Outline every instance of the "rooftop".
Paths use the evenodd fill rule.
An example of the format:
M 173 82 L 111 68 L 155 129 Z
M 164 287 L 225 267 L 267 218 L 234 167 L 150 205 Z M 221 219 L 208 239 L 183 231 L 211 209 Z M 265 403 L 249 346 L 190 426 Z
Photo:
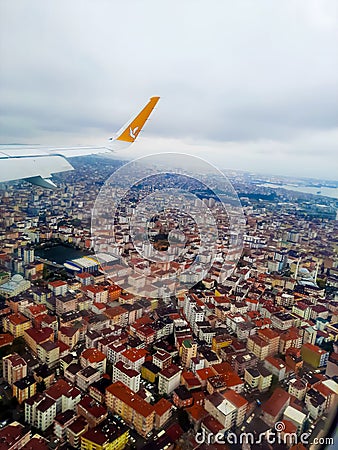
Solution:
M 154 412 L 154 407 L 145 401 L 139 396 L 132 391 L 121 382 L 117 381 L 109 386 L 106 390 L 107 394 L 110 394 L 119 399 L 133 409 L 138 413 L 144 417 L 147 417 Z
M 105 360 L 106 358 L 105 354 L 95 348 L 88 348 L 82 352 L 81 357 L 82 358 L 86 359 L 90 363 L 100 362 Z
M 263 411 L 272 416 L 275 417 L 278 415 L 285 405 L 290 399 L 290 395 L 285 391 L 279 387 L 277 387 L 269 399 L 263 404 L 262 409 Z

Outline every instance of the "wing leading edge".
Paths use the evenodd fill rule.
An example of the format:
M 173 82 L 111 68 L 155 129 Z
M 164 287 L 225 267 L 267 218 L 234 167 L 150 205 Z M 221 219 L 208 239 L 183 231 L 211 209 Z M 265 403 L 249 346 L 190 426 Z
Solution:
M 160 97 L 152 97 L 145 106 L 135 117 L 130 120 L 111 138 L 110 138 L 106 146 L 54 148 L 50 147 L 32 148 L 28 147 L 11 149 L 5 148 L 0 148 L 0 182 L 5 182 L 22 179 L 41 187 L 54 189 L 57 187 L 50 179 L 53 174 L 66 171 L 73 170 L 73 167 L 66 158 L 96 154 L 115 152 L 129 147 L 136 139 L 155 107 Z

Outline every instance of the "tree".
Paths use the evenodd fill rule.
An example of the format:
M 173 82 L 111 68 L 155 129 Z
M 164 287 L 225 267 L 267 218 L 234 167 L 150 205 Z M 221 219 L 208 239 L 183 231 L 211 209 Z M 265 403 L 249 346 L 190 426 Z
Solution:
M 44 263 L 43 270 L 43 279 L 48 280 L 50 278 L 51 274 L 50 270 L 49 270 L 47 265 L 45 264 Z
M 326 280 L 317 278 L 317 285 L 320 287 L 318 288 L 324 289 L 326 286 Z

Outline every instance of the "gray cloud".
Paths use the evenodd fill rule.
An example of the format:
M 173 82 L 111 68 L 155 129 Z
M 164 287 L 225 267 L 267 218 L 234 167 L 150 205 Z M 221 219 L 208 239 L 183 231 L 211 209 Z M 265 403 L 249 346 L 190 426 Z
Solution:
M 240 0 L 235 2 L 228 0 L 201 1 L 195 0 L 176 0 L 160 2 L 154 0 L 114 2 L 108 0 L 90 1 L 3 0 L 0 4 L 0 53 L 2 69 L 0 73 L 0 117 L 2 142 L 84 143 L 108 137 L 151 95 L 161 95 L 162 101 L 144 135 L 152 138 L 140 142 L 127 153 L 131 157 L 150 148 L 160 151 L 173 146 L 213 160 L 224 168 L 229 162 L 236 161 L 231 167 L 255 170 L 333 178 L 337 178 L 337 125 L 338 121 L 337 82 L 338 64 L 336 53 L 338 38 L 337 3 L 333 0 L 286 0 L 282 2 Z

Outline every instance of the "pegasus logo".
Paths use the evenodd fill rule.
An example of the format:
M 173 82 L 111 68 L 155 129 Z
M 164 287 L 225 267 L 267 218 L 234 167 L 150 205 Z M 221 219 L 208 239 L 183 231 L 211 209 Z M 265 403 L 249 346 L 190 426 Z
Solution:
M 129 134 L 131 138 L 135 139 L 138 133 L 139 129 L 138 125 L 137 128 L 136 126 L 133 130 L 130 126 L 129 130 Z

